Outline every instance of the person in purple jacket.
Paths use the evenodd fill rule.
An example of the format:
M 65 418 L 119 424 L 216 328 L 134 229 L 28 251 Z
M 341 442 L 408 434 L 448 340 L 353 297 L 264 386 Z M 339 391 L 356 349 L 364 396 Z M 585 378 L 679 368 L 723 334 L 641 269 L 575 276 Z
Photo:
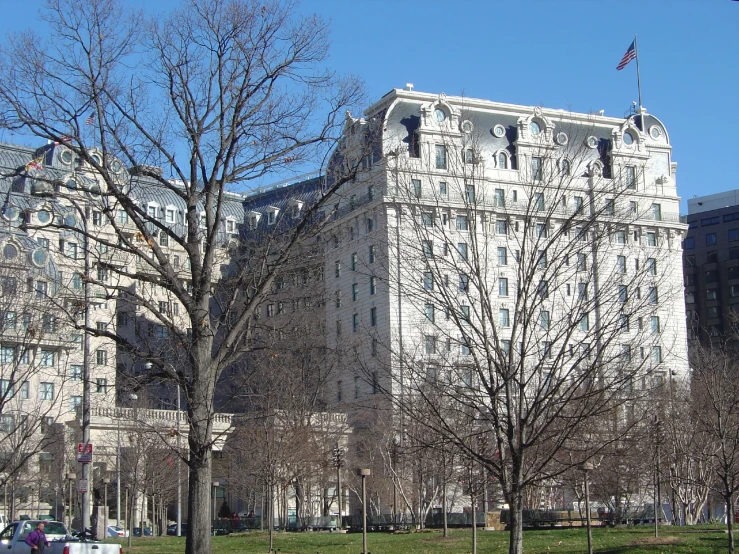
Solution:
M 43 522 L 39 522 L 35 530 L 33 531 L 26 537 L 25 541 L 31 548 L 34 553 L 43 553 L 46 546 L 51 546 L 44 533 L 45 524 Z

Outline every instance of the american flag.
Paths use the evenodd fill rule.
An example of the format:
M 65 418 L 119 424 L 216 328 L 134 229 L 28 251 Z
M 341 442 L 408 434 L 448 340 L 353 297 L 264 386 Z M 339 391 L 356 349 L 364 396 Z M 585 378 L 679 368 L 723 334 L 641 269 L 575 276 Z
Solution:
M 85 125 L 92 125 L 94 122 L 94 113 L 91 112 L 90 114 L 85 121 Z
M 633 40 L 620 62 L 617 66 L 616 70 L 621 70 L 632 60 L 636 58 L 635 42 Z
M 59 140 L 55 141 L 54 140 L 54 145 L 58 145 L 71 142 L 72 141 L 72 137 L 68 135 L 62 135 Z

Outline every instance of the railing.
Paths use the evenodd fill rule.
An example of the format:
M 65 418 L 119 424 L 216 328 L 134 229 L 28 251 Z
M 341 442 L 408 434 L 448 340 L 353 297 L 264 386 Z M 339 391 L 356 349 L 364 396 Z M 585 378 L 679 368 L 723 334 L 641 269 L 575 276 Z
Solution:
M 178 419 L 178 412 L 175 410 L 165 410 L 142 408 L 102 407 L 91 407 L 91 417 L 107 417 L 113 419 L 117 419 L 131 421 L 142 421 L 140 420 L 170 422 L 175 423 Z M 224 423 L 230 426 L 233 421 L 233 414 L 217 413 L 212 415 L 213 423 Z M 179 411 L 179 420 L 183 425 L 189 422 L 186 411 Z

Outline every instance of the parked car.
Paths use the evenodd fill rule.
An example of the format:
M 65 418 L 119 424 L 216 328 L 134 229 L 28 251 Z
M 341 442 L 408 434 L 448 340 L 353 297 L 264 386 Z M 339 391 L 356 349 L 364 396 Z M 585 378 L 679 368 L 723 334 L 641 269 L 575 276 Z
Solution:
M 109 525 L 107 529 L 107 537 L 128 537 L 128 532 L 121 527 L 113 525 Z
M 63 523 L 55 521 L 43 521 L 45 525 L 44 531 L 51 546 L 44 550 L 50 554 L 122 554 L 123 550 L 121 545 L 115 544 L 108 544 L 92 541 L 88 541 L 76 539 L 69 534 L 66 527 Z M 0 534 L 0 547 L 12 550 L 13 554 L 31 554 L 31 547 L 25 543 L 25 539 L 37 526 L 40 520 L 27 520 L 10 523 Z
M 177 524 L 175 523 L 176 524 L 172 524 L 168 525 L 166 533 L 171 536 L 176 536 Z M 182 523 L 181 526 L 181 536 L 185 536 L 187 532 L 187 523 Z

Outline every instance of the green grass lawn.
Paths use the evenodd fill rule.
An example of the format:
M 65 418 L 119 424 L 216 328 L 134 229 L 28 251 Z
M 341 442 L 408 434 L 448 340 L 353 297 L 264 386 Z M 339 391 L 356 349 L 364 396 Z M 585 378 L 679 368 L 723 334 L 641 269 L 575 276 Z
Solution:
M 661 528 L 659 538 L 655 540 L 653 527 L 641 527 L 629 529 L 593 529 L 594 553 L 605 554 L 712 554 L 727 551 L 725 531 L 717 527 Z M 463 554 L 471 552 L 471 530 L 452 530 L 447 538 L 442 537 L 441 532 L 435 530 L 419 533 L 398 534 L 372 533 L 368 535 L 368 550 L 375 554 Z M 275 533 L 274 546 L 276 551 L 285 554 L 361 554 L 362 534 L 294 533 Z M 585 529 L 580 528 L 543 531 L 524 531 L 524 553 L 529 554 L 575 554 L 587 552 Z M 213 538 L 213 554 L 267 554 L 268 538 L 266 533 L 254 532 L 242 535 L 233 535 Z M 180 554 L 184 552 L 184 538 L 171 537 L 133 538 L 132 549 L 125 548 L 126 540 L 121 541 L 125 554 Z M 482 554 L 507 552 L 508 536 L 507 532 L 489 532 L 479 531 L 478 536 L 478 551 Z

